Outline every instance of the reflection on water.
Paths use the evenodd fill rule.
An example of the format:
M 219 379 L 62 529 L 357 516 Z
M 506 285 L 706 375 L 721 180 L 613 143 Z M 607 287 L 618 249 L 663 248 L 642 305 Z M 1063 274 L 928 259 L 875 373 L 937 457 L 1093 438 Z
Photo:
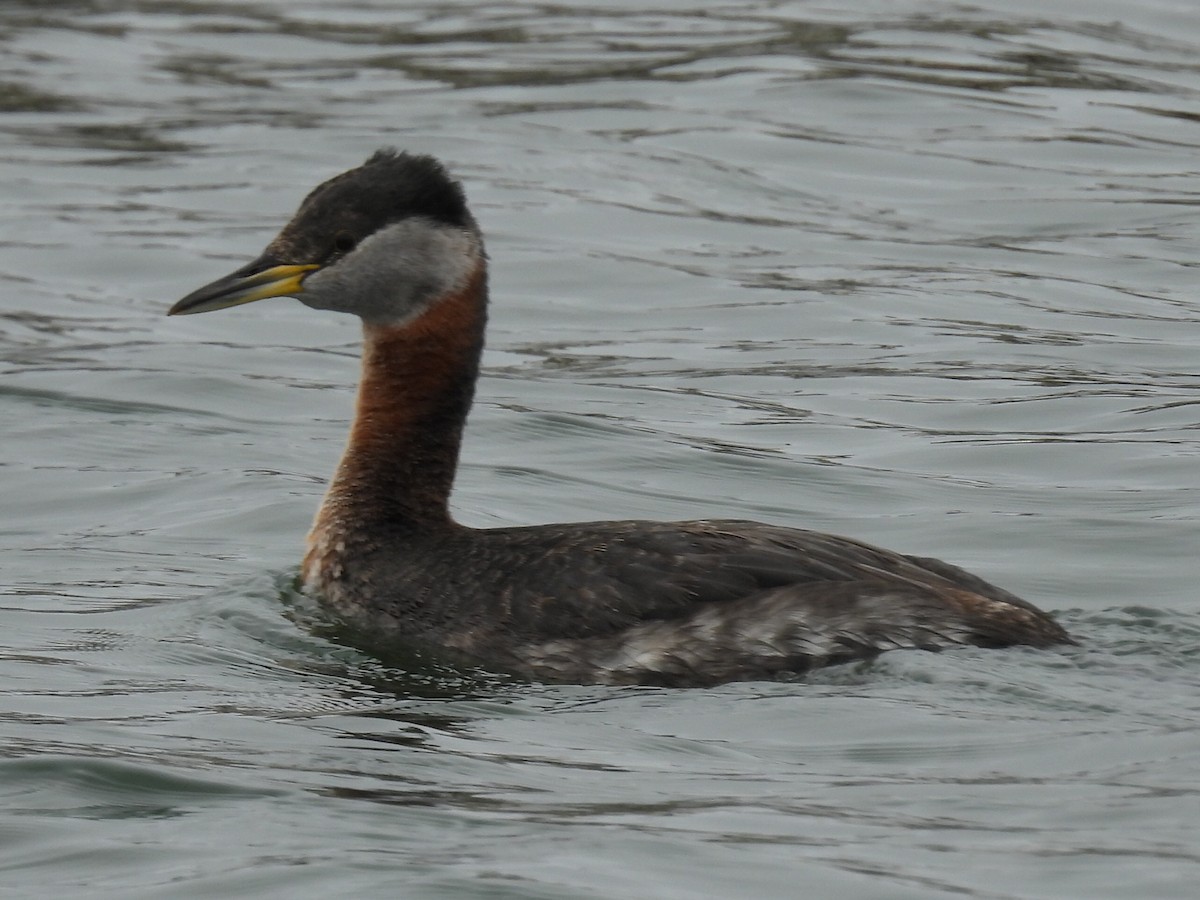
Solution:
M 1024 2 L 958 7 L 925 3 L 551 6 L 323 3 L 171 4 L 113 1 L 1 8 L 0 130 L 6 202 L 0 209 L 0 371 L 3 746 L 5 884 L 17 892 L 103 895 L 624 897 L 645 895 L 794 897 L 798 874 L 810 896 L 937 896 L 1181 897 L 1195 881 L 1194 795 L 1200 614 L 1195 596 L 1196 268 L 1197 20 L 1189 4 Z M 177 295 L 253 256 L 309 188 L 386 144 L 445 157 L 465 182 L 493 256 L 494 321 L 456 500 L 463 521 L 483 525 L 591 518 L 737 516 L 819 528 L 956 561 L 1060 613 L 1085 645 L 1063 653 L 901 654 L 784 683 L 689 691 L 530 686 L 433 658 L 381 659 L 354 647 L 288 588 L 309 519 L 342 445 L 356 367 L 357 326 L 283 301 L 185 321 L 161 316 Z

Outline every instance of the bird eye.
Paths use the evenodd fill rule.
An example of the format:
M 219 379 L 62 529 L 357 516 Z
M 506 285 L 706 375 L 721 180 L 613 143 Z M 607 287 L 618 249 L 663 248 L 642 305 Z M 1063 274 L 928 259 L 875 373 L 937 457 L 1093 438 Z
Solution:
M 353 234 L 343 231 L 335 235 L 333 242 L 334 251 L 339 254 L 344 254 L 349 252 L 355 248 L 357 240 Z

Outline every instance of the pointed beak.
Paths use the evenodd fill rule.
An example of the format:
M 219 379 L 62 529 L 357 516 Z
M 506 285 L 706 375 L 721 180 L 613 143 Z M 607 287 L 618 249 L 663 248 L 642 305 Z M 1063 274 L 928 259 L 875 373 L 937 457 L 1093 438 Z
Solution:
M 306 276 L 321 266 L 314 264 L 280 264 L 269 256 L 264 256 L 239 270 L 200 288 L 181 299 L 170 308 L 167 315 L 187 315 L 217 310 L 278 296 L 294 296 L 302 291 L 302 282 Z

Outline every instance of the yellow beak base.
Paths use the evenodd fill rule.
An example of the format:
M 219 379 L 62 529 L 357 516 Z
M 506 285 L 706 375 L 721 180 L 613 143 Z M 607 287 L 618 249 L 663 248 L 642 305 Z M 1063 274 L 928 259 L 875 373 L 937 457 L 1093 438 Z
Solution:
M 187 315 L 218 310 L 277 296 L 294 296 L 302 292 L 302 284 L 305 277 L 320 266 L 315 264 L 285 265 L 273 265 L 255 270 L 255 263 L 245 268 L 202 287 L 186 296 L 173 305 L 167 315 Z

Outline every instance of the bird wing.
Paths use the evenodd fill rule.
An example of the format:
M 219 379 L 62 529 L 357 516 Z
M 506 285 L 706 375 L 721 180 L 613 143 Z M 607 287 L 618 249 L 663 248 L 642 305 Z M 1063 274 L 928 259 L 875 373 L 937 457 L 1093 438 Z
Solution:
M 475 531 L 476 542 L 458 558 L 461 575 L 475 582 L 494 585 L 480 613 L 511 634 L 532 638 L 579 637 L 607 635 L 647 620 L 678 619 L 705 605 L 728 603 L 770 592 L 798 604 L 846 594 L 845 587 L 831 590 L 830 585 L 858 584 L 857 593 L 896 591 L 933 594 L 955 587 L 990 599 L 1027 607 L 1020 599 L 948 564 L 894 553 L 843 537 L 751 522 L 718 520 L 679 523 L 631 522 L 584 523 L 556 527 L 552 533 L 541 527 Z M 506 548 L 503 554 L 493 551 L 491 540 Z

